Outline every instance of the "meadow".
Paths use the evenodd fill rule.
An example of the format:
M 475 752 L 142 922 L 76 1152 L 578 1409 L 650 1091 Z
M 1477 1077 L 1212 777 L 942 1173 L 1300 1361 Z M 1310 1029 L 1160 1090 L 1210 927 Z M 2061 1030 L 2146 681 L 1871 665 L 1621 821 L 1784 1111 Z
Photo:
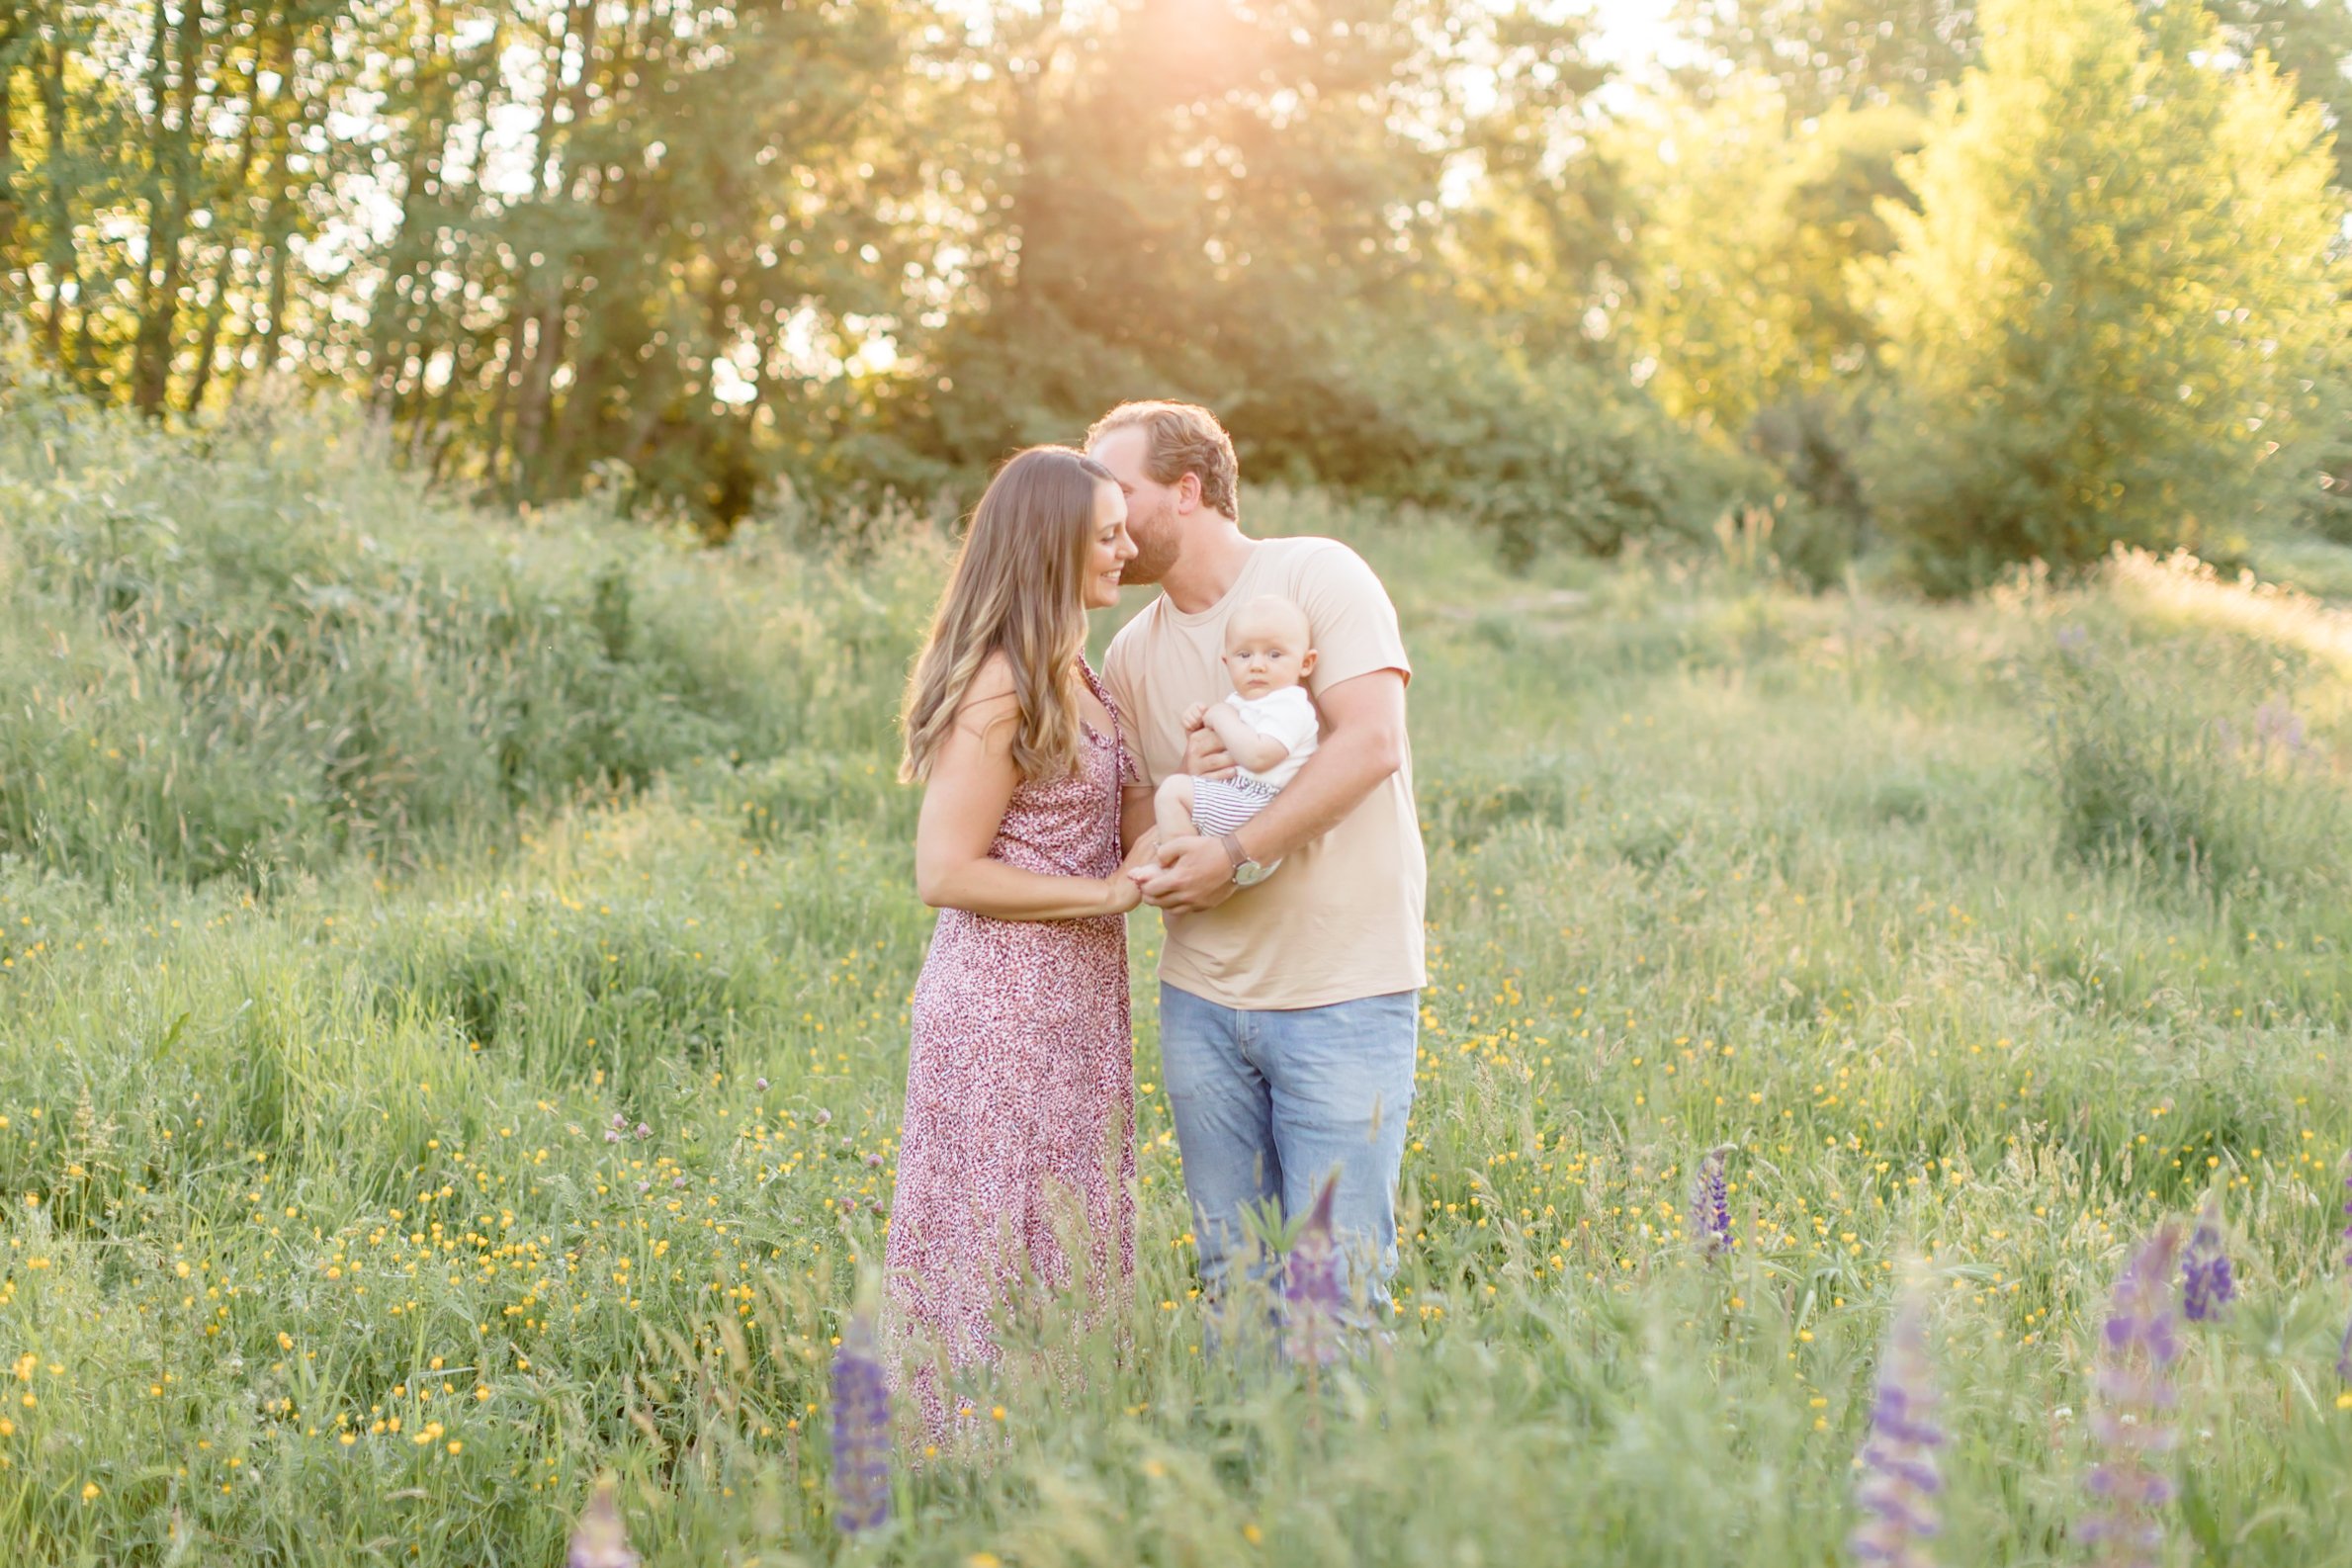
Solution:
M 949 547 L 933 521 L 886 511 L 851 544 L 818 542 L 777 509 L 711 551 L 580 504 L 509 517 L 431 498 L 337 420 L 262 398 L 194 435 L 166 437 L 19 389 L 0 431 L 0 1560 L 12 1564 L 557 1563 L 594 1476 L 613 1471 L 631 1541 L 649 1564 L 1822 1564 L 1843 1559 L 1882 1344 L 1898 1300 L 1915 1302 L 1943 1427 L 1940 1561 L 2021 1565 L 2120 1549 L 2087 1540 L 2101 1329 L 2132 1248 L 2218 1200 L 2238 1297 L 2180 1335 L 2160 1561 L 2257 1565 L 2352 1562 L 2352 1402 L 2339 1375 L 2352 1018 L 2352 613 L 2295 592 L 2145 557 L 1936 606 L 1870 584 L 1803 592 L 1739 529 L 1706 553 L 1500 566 L 1486 540 L 1447 519 L 1253 491 L 1248 527 L 1347 536 L 1384 572 L 1416 654 L 1412 742 L 1431 866 L 1431 951 L 1392 1344 L 1314 1378 L 1203 1352 L 1174 1140 L 1157 1081 L 1150 914 L 1135 919 L 1144 1259 L 1121 1320 L 1076 1340 L 1084 1387 L 1010 1374 L 983 1396 L 1002 1437 L 986 1461 L 896 1465 L 893 1523 L 849 1540 L 832 1524 L 828 1361 L 881 1252 L 905 1061 L 907 1002 L 930 921 L 911 890 L 912 796 L 893 781 L 896 690 Z M 1694 1171 L 1725 1145 L 1731 1247 L 1689 1234 Z

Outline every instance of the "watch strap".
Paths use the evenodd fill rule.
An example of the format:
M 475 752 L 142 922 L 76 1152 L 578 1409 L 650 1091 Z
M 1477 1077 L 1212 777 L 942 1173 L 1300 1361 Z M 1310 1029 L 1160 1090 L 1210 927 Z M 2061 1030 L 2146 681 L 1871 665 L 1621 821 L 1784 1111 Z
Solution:
M 1251 859 L 1240 841 L 1236 832 L 1229 831 L 1220 835 L 1218 840 L 1227 852 L 1233 868 L 1237 871 Z

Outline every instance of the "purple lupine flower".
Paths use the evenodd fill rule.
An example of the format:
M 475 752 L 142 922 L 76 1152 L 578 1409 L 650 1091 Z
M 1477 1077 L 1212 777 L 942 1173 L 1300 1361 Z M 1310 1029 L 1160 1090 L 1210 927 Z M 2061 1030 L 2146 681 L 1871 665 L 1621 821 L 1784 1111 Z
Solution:
M 2274 696 L 2262 703 L 2255 712 L 2253 726 L 2258 744 L 2266 749 L 2275 746 L 2290 753 L 2300 754 L 2308 744 L 2305 723 L 2283 699 Z
M 2089 1427 L 2103 1453 L 2087 1478 L 2095 1507 L 2080 1528 L 2081 1537 L 2097 1544 L 2095 1561 L 2107 1568 L 2154 1568 L 2164 1557 L 2165 1525 L 2161 1511 L 2175 1493 L 2163 1460 L 2176 1438 L 2170 1423 L 2175 1397 L 2168 1369 L 2180 1350 L 2169 1286 L 2181 1244 L 2178 1224 L 2167 1220 L 2143 1243 L 2119 1279 L 2101 1340 L 2093 1381 L 2096 1403 Z
M 1332 1221 L 1339 1173 L 1328 1176 L 1290 1250 L 1285 1264 L 1283 1294 L 1289 1309 L 1286 1324 L 1287 1352 L 1297 1359 L 1320 1365 L 1336 1358 L 1341 1350 L 1336 1329 L 1346 1303 L 1346 1281 Z
M 889 1519 L 891 1496 L 892 1418 L 890 1391 L 868 1315 L 858 1311 L 845 1323 L 832 1363 L 831 1474 L 836 1504 L 835 1521 L 843 1533 L 853 1534 L 880 1526 Z
M 764 1092 L 769 1087 L 769 1081 L 764 1077 L 759 1077 L 755 1079 L 755 1086 L 758 1090 Z
M 1866 1517 L 1849 1538 L 1849 1551 L 1858 1561 L 1899 1568 L 1929 1568 L 1933 1561 L 1926 1546 L 1941 1528 L 1934 1501 L 1943 1488 L 1935 1453 L 1946 1439 L 1934 1417 L 1940 1398 L 1926 1350 L 1920 1303 L 1908 1295 L 1897 1308 L 1881 1355 L 1869 1435 L 1859 1454 L 1861 1476 L 1855 1496 Z
M 638 1568 L 640 1559 L 629 1546 L 618 1506 L 615 1480 L 608 1474 L 597 1479 L 569 1539 L 566 1568 Z
M 2352 1322 L 2348 1322 L 2339 1350 L 2336 1367 L 2340 1379 L 2352 1383 Z M 2342 1235 L 2346 1243 L 2352 1243 L 2352 1225 L 2348 1225 Z M 2352 1216 L 2352 1197 L 2348 1197 L 2342 1211 L 2348 1216 Z M 2345 1260 L 2345 1268 L 2352 1271 L 2352 1251 L 2348 1251 Z M 2346 1176 L 2345 1184 L 2348 1191 L 2352 1191 L 2352 1176 Z
M 1733 1145 L 1721 1145 L 1705 1153 L 1694 1177 L 1689 1206 L 1689 1233 L 1703 1257 L 1711 1259 L 1728 1251 L 1731 1241 L 1725 1160 Z
M 2218 1199 L 2209 1199 L 2202 1212 L 2183 1259 L 2183 1305 L 2186 1318 L 2200 1322 L 2216 1319 L 2236 1294 L 2232 1266 L 2225 1251 Z

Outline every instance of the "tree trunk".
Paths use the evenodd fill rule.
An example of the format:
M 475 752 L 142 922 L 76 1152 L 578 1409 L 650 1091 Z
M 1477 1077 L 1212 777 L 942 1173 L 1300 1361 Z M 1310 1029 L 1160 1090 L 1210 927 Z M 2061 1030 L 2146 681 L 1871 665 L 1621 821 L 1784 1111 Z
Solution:
M 224 212 L 219 225 L 221 252 L 183 408 L 192 413 L 199 410 L 214 371 L 214 363 L 227 307 L 227 300 L 236 269 L 236 236 L 243 225 L 226 223 Z M 274 110 L 276 93 L 267 107 L 261 99 L 260 79 L 267 66 L 270 35 L 256 41 L 246 84 L 246 116 L 240 131 L 238 160 L 226 191 L 230 203 L 241 211 L 247 210 L 247 196 L 262 140 L 258 131 L 267 110 Z
M 545 448 L 554 378 L 566 352 L 566 309 L 569 288 L 569 257 L 550 254 L 534 280 L 537 286 L 525 296 L 537 300 L 529 319 L 535 324 L 516 403 L 515 457 L 518 490 L 538 488 L 543 484 Z M 549 77 L 553 93 L 569 40 L 578 39 L 579 71 L 565 92 L 566 125 L 576 127 L 583 117 L 594 63 L 596 9 L 593 0 L 574 0 L 566 13 L 564 41 L 553 52 L 556 66 Z M 570 186 L 552 111 L 547 118 L 549 139 L 541 154 L 542 203 L 553 206 Z
M 544 448 L 553 396 L 553 377 L 564 355 L 565 311 L 567 282 L 559 272 L 553 281 L 550 295 L 529 319 L 534 330 L 522 372 L 522 383 L 516 404 L 516 475 L 521 493 L 536 493 L 545 479 Z
M 255 370 L 264 375 L 270 374 L 276 367 L 289 292 L 288 264 L 293 238 L 290 228 L 282 228 L 272 249 L 270 278 L 267 297 L 265 323 L 259 338 Z
M 436 108 L 428 108 L 404 166 L 400 217 L 388 255 L 385 274 L 371 307 L 369 324 L 371 402 L 380 413 L 390 413 L 398 387 L 396 348 L 406 340 L 401 318 L 410 305 L 401 285 L 415 282 L 420 288 L 430 275 L 430 253 L 419 231 L 426 226 L 424 187 L 438 161 L 439 143 L 448 131 Z
M 78 259 L 73 247 L 70 200 L 59 170 L 70 165 L 71 141 L 65 88 L 65 50 L 61 38 L 52 36 L 41 75 L 43 114 L 49 153 L 50 173 L 44 183 L 46 194 L 46 264 L 50 276 L 51 300 L 42 327 L 45 357 L 51 365 L 63 368 L 63 315 L 69 291 L 79 305 Z
M 507 439 L 508 416 L 512 400 L 521 323 L 511 320 L 500 335 L 493 376 L 490 383 L 494 391 L 487 420 L 483 461 L 483 484 L 486 489 L 510 490 L 516 480 L 501 472 L 508 460 Z
M 12 6 L 6 17 L 0 17 L 0 277 L 11 268 L 18 222 L 14 186 L 15 167 L 12 88 L 15 72 L 15 57 L 22 31 L 21 13 Z
M 290 289 L 290 255 L 299 221 L 298 179 L 288 166 L 302 138 L 300 132 L 313 124 L 316 107 L 296 88 L 296 74 L 302 66 L 291 34 L 285 45 L 285 93 L 294 97 L 289 112 L 276 122 L 270 157 L 274 189 L 258 225 L 268 257 L 268 277 L 262 320 L 252 334 L 257 343 L 254 370 L 265 377 L 276 368 Z
M 196 127 L 197 69 L 202 41 L 203 15 L 201 0 L 181 0 L 183 11 L 173 41 L 179 105 L 177 128 L 169 125 L 161 51 L 167 25 L 164 0 L 155 0 L 154 21 L 156 122 L 148 211 L 147 253 L 142 271 L 143 295 L 131 368 L 132 406 L 156 418 L 164 413 L 186 263 L 183 243 L 191 201 Z

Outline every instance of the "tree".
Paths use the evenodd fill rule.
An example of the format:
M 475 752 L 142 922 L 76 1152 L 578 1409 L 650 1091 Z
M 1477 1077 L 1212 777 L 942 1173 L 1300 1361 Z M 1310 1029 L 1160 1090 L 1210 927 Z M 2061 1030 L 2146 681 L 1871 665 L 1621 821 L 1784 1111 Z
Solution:
M 2352 7 L 2341 0 L 2212 0 L 2224 42 L 2238 58 L 2249 60 L 2258 52 L 2266 53 L 2279 71 L 2293 78 L 2299 94 L 2324 108 L 2329 125 L 2336 132 L 2337 184 L 2352 185 L 2352 129 L 2345 124 L 2352 115 L 2352 77 L 2346 74 L 2347 61 L 2352 61 Z
M 1901 390 L 1867 464 L 1874 504 L 1931 587 L 1952 591 L 1981 581 L 2002 563 L 2036 557 L 2066 565 L 2097 557 L 2112 542 L 2188 546 L 2269 514 L 2315 482 L 2311 444 L 2335 406 L 2346 316 L 2329 251 L 2337 232 L 2330 144 L 2316 106 L 2302 106 L 2265 60 L 2227 71 L 2203 63 L 2220 44 L 2209 15 L 2185 3 L 2168 7 L 2151 36 L 2126 0 L 1995 0 L 1986 7 L 1983 64 L 1938 100 L 1924 151 L 1903 166 L 1920 209 L 1886 208 L 1899 248 L 1881 264 L 1865 264 Z
M 1894 103 L 1923 108 L 1936 87 L 1953 81 L 1975 58 L 1981 40 L 1977 0 L 1680 0 L 1682 30 L 1706 59 L 1731 65 L 1734 77 L 1762 77 L 1783 93 L 1795 119 L 1809 119 L 1840 105 Z M 2352 7 L 2343 0 L 2211 0 L 2226 66 L 2265 52 L 2304 97 L 2324 106 L 2330 126 L 2340 130 L 2352 111 Z M 1724 90 L 1716 72 L 1703 65 L 1683 72 L 1686 82 L 1703 98 Z M 2352 135 L 2338 138 L 2339 183 L 2352 184 Z M 2169 0 L 2136 0 L 2144 21 L 2158 26 Z
M 1489 331 L 1534 358 L 1591 349 L 1580 328 L 1596 264 L 1612 242 L 1606 185 L 1566 132 L 1601 73 L 1584 59 L 1575 26 L 1541 26 L 1514 9 L 1374 0 L 1206 7 L 1183 0 L 1122 0 L 1118 5 L 1001 9 L 965 68 L 974 85 L 968 100 L 1003 152 L 968 164 L 970 287 L 892 420 L 907 445 L 963 468 L 1029 441 L 1069 438 L 1108 402 L 1131 395 L 1185 395 L 1214 404 L 1233 420 L 1251 470 L 1408 491 L 1431 473 L 1431 446 L 1454 426 L 1430 410 L 1442 366 Z M 1441 203 L 1450 171 L 1471 200 Z
M 1654 144 L 1663 155 L 1636 175 L 1644 210 L 1633 330 L 1652 373 L 1648 384 L 1668 411 L 1741 441 L 1764 411 L 1861 378 L 1875 362 L 1878 324 L 1851 288 L 1850 266 L 1857 258 L 1883 255 L 1894 245 L 1884 204 L 1909 196 L 1895 171 L 1898 160 L 1921 145 L 1920 117 L 1896 107 L 1834 111 L 1792 130 L 1777 95 L 1764 91 L 1744 99 L 1725 99 L 1681 119 Z

